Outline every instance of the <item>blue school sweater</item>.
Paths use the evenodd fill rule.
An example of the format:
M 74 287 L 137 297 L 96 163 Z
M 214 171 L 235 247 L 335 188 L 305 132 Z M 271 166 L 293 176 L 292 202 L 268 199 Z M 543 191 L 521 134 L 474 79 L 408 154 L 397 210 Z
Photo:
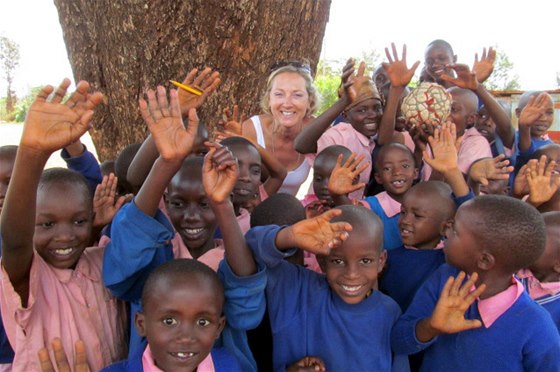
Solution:
M 409 249 L 402 246 L 401 247 L 388 251 L 388 259 L 379 283 L 379 289 L 392 298 L 398 303 L 404 313 L 405 312 L 413 298 L 417 290 L 422 284 L 441 264 L 445 263 L 445 257 L 443 249 L 437 249 L 423 250 Z
M 553 295 L 547 295 L 534 300 L 540 305 L 544 307 L 550 314 L 559 331 L 560 331 L 560 293 Z M 519 279 L 523 285 L 528 293 L 531 293 L 528 282 L 527 278 Z
M 242 371 L 236 359 L 224 348 L 218 348 L 214 347 L 211 351 L 212 360 L 214 364 L 215 372 L 240 372 Z M 103 372 L 139 372 L 143 371 L 142 358 L 146 345 L 144 342 L 144 347 L 137 350 L 133 356 L 126 360 L 115 363 L 100 370 Z
M 447 278 L 458 275 L 459 270 L 447 264 L 443 264 L 420 288 L 406 312 L 399 320 L 393 329 L 391 343 L 395 352 L 410 354 L 426 349 L 421 371 L 490 371 L 494 372 L 501 371 L 560 371 L 560 337 L 549 314 L 532 300 L 525 291 L 507 311 L 503 314 L 488 328 L 484 327 L 452 334 L 441 335 L 425 343 L 418 342 L 415 331 L 417 322 L 431 315 Z M 467 310 L 465 314 L 466 319 L 480 319 L 476 300 Z
M 246 235 L 247 243 L 254 252 L 256 260 L 267 266 L 267 302 L 273 338 L 273 363 L 275 371 L 285 371 L 287 366 L 306 356 L 316 356 L 325 361 L 326 371 L 408 371 L 408 361 L 406 356 L 394 356 L 390 347 L 390 331 L 400 314 L 398 306 L 393 300 L 378 291 L 374 291 L 369 297 L 354 305 L 347 304 L 330 289 L 325 276 L 285 261 L 284 257 L 290 255 L 279 251 L 275 246 L 274 242 L 280 226 L 263 226 L 251 229 Z
M 401 215 L 397 213 L 394 217 L 388 217 L 380 204 L 378 199 L 374 196 L 365 198 L 365 201 L 369 204 L 372 211 L 379 216 L 383 224 L 383 248 L 388 251 L 402 246 L 402 241 L 400 235 L 400 231 L 398 225 L 398 221 L 400 216 Z
M 151 217 L 139 210 L 135 203 L 131 202 L 122 207 L 113 220 L 111 227 L 111 241 L 104 251 L 103 266 L 103 281 L 107 288 L 118 298 L 130 302 L 131 326 L 131 336 L 129 348 L 129 356 L 133 356 L 139 349 L 143 350 L 143 341 L 134 327 L 134 314 L 141 309 L 141 293 L 148 275 L 158 266 L 174 258 L 170 241 L 175 234 L 172 226 L 164 214 L 158 210 L 155 217 Z M 246 330 L 257 327 L 263 316 L 265 308 L 265 298 L 266 274 L 262 265 L 256 274 L 244 277 L 238 277 L 233 273 L 226 260 L 222 260 L 219 267 L 218 274 L 224 286 L 225 296 L 224 313 L 227 319 L 226 325 L 215 346 L 227 348 L 237 359 L 243 371 L 256 371 L 256 363 L 248 346 Z

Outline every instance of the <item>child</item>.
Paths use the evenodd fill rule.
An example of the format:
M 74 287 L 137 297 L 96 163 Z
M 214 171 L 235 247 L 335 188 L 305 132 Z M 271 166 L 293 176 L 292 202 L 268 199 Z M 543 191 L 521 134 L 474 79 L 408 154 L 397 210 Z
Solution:
M 135 322 L 138 333 L 146 339 L 147 346 L 126 361 L 120 362 L 104 369 L 105 372 L 118 371 L 148 371 L 155 370 L 170 371 L 174 370 L 191 371 L 213 370 L 217 372 L 222 371 L 241 371 L 236 359 L 224 348 L 214 347 L 214 343 L 224 328 L 226 320 L 223 314 L 224 302 L 224 288 L 217 274 L 207 266 L 195 260 L 185 259 L 176 259 L 159 266 L 149 275 L 142 292 L 143 311 L 136 313 Z
M 407 309 L 416 291 L 420 286 L 439 266 L 445 262 L 442 237 L 448 225 L 452 223 L 456 207 L 451 195 L 451 188 L 446 184 L 440 181 L 426 181 L 413 186 L 404 196 L 398 223 L 403 244 L 401 247 L 388 251 L 388 261 L 380 281 L 380 290 L 395 300 L 400 306 L 403 313 Z
M 386 250 L 390 250 L 400 247 L 402 243 L 398 226 L 398 221 L 401 208 L 402 199 L 406 192 L 411 188 L 414 181 L 418 176 L 418 170 L 415 166 L 414 154 L 404 145 L 397 143 L 391 143 L 384 146 L 378 153 L 374 169 L 374 176 L 376 181 L 383 186 L 386 191 L 374 196 L 367 197 L 366 201 L 369 205 L 372 211 L 380 217 L 384 225 L 384 232 L 383 245 Z
M 513 276 L 517 271 L 532 264 L 543 253 L 546 236 L 543 218 L 533 207 L 511 197 L 490 195 L 478 197 L 463 204 L 457 212 L 454 224 L 447 229 L 444 251 L 447 263 L 443 265 L 420 287 L 407 311 L 399 320 L 393 329 L 391 344 L 395 352 L 411 354 L 426 349 L 421 370 L 428 371 L 450 370 L 461 371 L 481 370 L 494 371 L 557 371 L 560 364 L 560 336 L 549 314 L 532 300 Z
M 352 76 L 354 69 L 354 61 L 350 59 L 344 68 L 342 77 L 343 93 L 337 102 L 311 123 L 296 137 L 295 146 L 297 151 L 308 154 L 319 152 L 328 146 L 336 144 L 345 146 L 358 156 L 363 155 L 366 163 L 370 164 L 360 175 L 359 182 L 368 184 L 371 174 L 372 152 L 376 145 L 383 145 L 392 141 L 395 130 L 395 120 L 399 99 L 404 89 L 412 77 L 419 63 L 418 61 L 408 70 L 406 62 L 406 45 L 404 47 L 401 61 L 393 43 L 393 57 L 386 48 L 389 63 L 383 64 L 391 82 L 391 86 L 387 103 L 384 110 L 378 90 L 370 78 L 364 76 L 365 64 L 361 63 L 356 76 Z M 342 112 L 344 112 L 345 121 L 329 128 L 330 124 Z M 365 193 L 360 189 L 349 196 L 354 199 L 361 199 Z M 309 155 L 308 160 L 312 163 L 314 156 Z
M 452 74 L 453 72 L 449 66 L 457 61 L 457 56 L 454 54 L 452 46 L 445 40 L 437 39 L 428 44 L 425 51 L 424 58 L 424 66 L 423 71 L 426 75 L 427 81 L 433 81 L 447 88 L 451 86 L 448 82 L 442 79 L 442 74 Z
M 543 214 L 547 234 L 545 250 L 541 256 L 531 265 L 526 269 L 521 270 L 517 275 L 520 279 L 531 298 L 548 310 L 560 331 L 560 226 L 560 212 L 548 212 Z
M 115 173 L 119 181 L 117 191 L 118 195 L 134 194 L 135 195 L 138 191 L 140 189 L 135 187 L 127 181 L 127 174 L 131 163 L 141 147 L 141 143 L 134 143 L 123 148 L 118 155 L 114 163 Z
M 108 293 L 101 283 L 101 268 L 103 249 L 98 247 L 88 248 L 93 217 L 91 193 L 87 182 L 81 175 L 65 169 L 48 171 L 41 177 L 43 168 L 51 153 L 76 141 L 88 128 L 95 107 L 103 101 L 101 93 L 88 94 L 89 83 L 82 81 L 77 84 L 76 91 L 65 103 L 61 102 L 71 81 L 65 79 L 55 92 L 53 99 L 47 100 L 54 87 L 48 86 L 43 88 L 30 108 L 26 120 L 1 218 L 2 251 L 1 294 L 3 320 L 8 337 L 15 350 L 14 370 L 39 370 L 36 352 L 54 337 L 60 337 L 67 355 L 72 351 L 77 340 L 82 339 L 91 347 L 86 357 L 90 369 L 95 370 L 122 358 L 126 353 L 124 307 Z
M 266 226 L 254 228 L 247 233 L 246 238 L 258 261 L 267 265 L 267 303 L 273 335 L 273 358 L 274 370 L 281 370 L 304 357 L 313 355 L 323 360 L 327 371 L 394 370 L 408 370 L 407 360 L 401 356 L 393 356 L 389 343 L 390 330 L 400 314 L 398 306 L 394 301 L 377 291 L 377 277 L 385 262 L 386 254 L 382 247 L 381 238 L 383 227 L 379 218 L 362 206 L 342 206 L 331 210 L 316 218 L 302 221 L 289 227 Z M 325 276 L 286 262 L 283 258 L 294 253 L 296 247 L 324 256 Z
M 261 319 L 264 309 L 264 287 L 266 279 L 263 269 L 258 271 L 250 252 L 246 247 L 239 225 L 235 222 L 235 215 L 230 197 L 238 176 L 236 162 L 227 148 L 212 144 L 207 144 L 210 149 L 204 160 L 197 156 L 189 156 L 192 150 L 198 124 L 198 118 L 194 109 L 189 112 L 189 122 L 186 128 L 183 124 L 177 99 L 177 91 L 171 89 L 169 102 L 164 88 L 159 86 L 156 93 L 149 89 L 147 94 L 148 102 L 140 100 L 141 113 L 150 130 L 153 142 L 160 154 L 134 201 L 121 209 L 114 219 L 111 231 L 111 242 L 108 246 L 104 257 L 105 267 L 103 278 L 106 285 L 116 296 L 131 302 L 131 312 L 140 311 L 142 290 L 148 274 L 156 267 L 175 258 L 194 258 L 218 271 L 226 288 L 226 304 L 225 313 L 229 320 L 220 340 L 236 357 L 244 371 L 255 371 L 255 364 L 247 344 L 245 330 L 257 326 Z M 130 356 L 134 355 L 143 344 L 133 328 L 131 332 Z M 167 186 L 166 204 L 171 223 L 158 208 L 159 202 Z M 215 227 L 220 227 L 224 242 L 214 240 Z

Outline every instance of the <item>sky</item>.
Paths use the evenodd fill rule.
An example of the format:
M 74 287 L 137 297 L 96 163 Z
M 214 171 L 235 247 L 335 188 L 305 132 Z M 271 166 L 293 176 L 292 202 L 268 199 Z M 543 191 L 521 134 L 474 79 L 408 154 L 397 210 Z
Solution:
M 483 47 L 496 46 L 507 54 L 514 65 L 514 73 L 518 74 L 522 89 L 556 89 L 556 73 L 560 71 L 560 57 L 558 25 L 560 10 L 560 2 L 547 0 L 520 1 L 516 0 L 471 0 L 467 2 L 452 2 L 440 0 L 410 0 L 388 1 L 356 0 L 332 0 L 329 22 L 326 29 L 321 57 L 325 59 L 345 59 L 375 49 L 384 57 L 384 48 L 395 42 L 399 51 L 403 43 L 407 43 L 409 65 L 423 58 L 423 52 L 427 44 L 434 39 L 445 39 L 453 46 L 460 62 L 472 65 L 475 52 L 482 52 Z M 0 0 L 0 35 L 8 37 L 19 44 L 21 60 L 15 76 L 14 87 L 18 95 L 26 94 L 30 87 L 47 84 L 56 84 L 65 77 L 72 77 L 56 9 L 52 0 Z M 0 96 L 5 96 L 6 84 L 4 77 L 0 81 Z

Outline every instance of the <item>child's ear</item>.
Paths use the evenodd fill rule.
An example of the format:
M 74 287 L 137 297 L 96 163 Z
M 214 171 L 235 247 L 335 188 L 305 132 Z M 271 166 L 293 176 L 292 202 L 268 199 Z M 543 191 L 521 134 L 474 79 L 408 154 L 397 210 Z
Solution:
M 135 317 L 135 326 L 139 335 L 143 337 L 147 336 L 146 335 L 145 330 L 145 326 L 144 321 L 145 323 L 145 317 L 143 313 L 141 312 L 136 312 Z
M 417 180 L 418 179 L 420 174 L 419 172 L 419 168 L 417 167 L 415 167 L 414 174 L 414 180 Z
M 519 117 L 521 112 L 522 111 L 518 108 L 515 109 L 515 114 L 518 119 Z
M 379 274 L 382 271 L 385 266 L 387 259 L 387 252 L 385 249 L 380 253 L 378 261 L 378 265 L 377 269 Z
M 453 225 L 454 220 L 452 218 L 442 222 L 442 224 L 440 226 L 440 236 L 445 237 L 446 237 L 446 233 L 447 229 L 452 227 Z
M 166 190 L 163 194 L 164 203 L 168 203 L 168 193 Z
M 486 271 L 491 270 L 495 265 L 495 257 L 489 252 L 485 250 L 481 252 L 479 257 L 477 261 L 477 265 L 481 270 Z
M 553 266 L 553 268 L 554 272 L 559 273 L 560 273 L 560 260 L 557 260 Z
M 453 63 L 456 63 L 457 61 L 457 55 L 454 55 L 453 58 Z
M 472 113 L 468 115 L 466 119 L 466 127 L 470 127 L 477 123 L 478 114 L 476 113 Z
M 374 177 L 376 181 L 378 184 L 382 184 L 382 181 L 379 175 L 375 170 L 374 172 Z
M 217 340 L 220 336 L 225 326 L 226 322 L 226 318 L 225 316 L 221 316 L 219 320 L 219 324 L 217 329 L 216 332 L 216 338 Z

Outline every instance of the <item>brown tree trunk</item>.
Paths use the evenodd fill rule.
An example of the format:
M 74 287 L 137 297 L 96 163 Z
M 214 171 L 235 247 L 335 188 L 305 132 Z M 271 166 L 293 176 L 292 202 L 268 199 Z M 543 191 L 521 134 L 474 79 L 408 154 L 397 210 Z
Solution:
M 315 70 L 329 13 L 330 0 L 182 0 L 53 0 L 57 7 L 67 49 L 75 80 L 86 80 L 106 95 L 106 104 L 96 112 L 91 132 L 100 160 L 114 159 L 120 149 L 129 144 L 142 141 L 145 137 L 147 129 L 140 116 L 137 106 L 138 98 L 147 87 L 154 87 L 159 84 L 169 86 L 168 79 L 181 80 L 191 68 L 209 66 L 221 72 L 222 82 L 217 94 L 213 95 L 201 109 L 200 116 L 211 127 L 221 115 L 222 109 L 237 102 L 246 114 L 260 113 L 258 103 L 266 82 L 269 66 L 275 61 L 285 59 L 308 59 Z

